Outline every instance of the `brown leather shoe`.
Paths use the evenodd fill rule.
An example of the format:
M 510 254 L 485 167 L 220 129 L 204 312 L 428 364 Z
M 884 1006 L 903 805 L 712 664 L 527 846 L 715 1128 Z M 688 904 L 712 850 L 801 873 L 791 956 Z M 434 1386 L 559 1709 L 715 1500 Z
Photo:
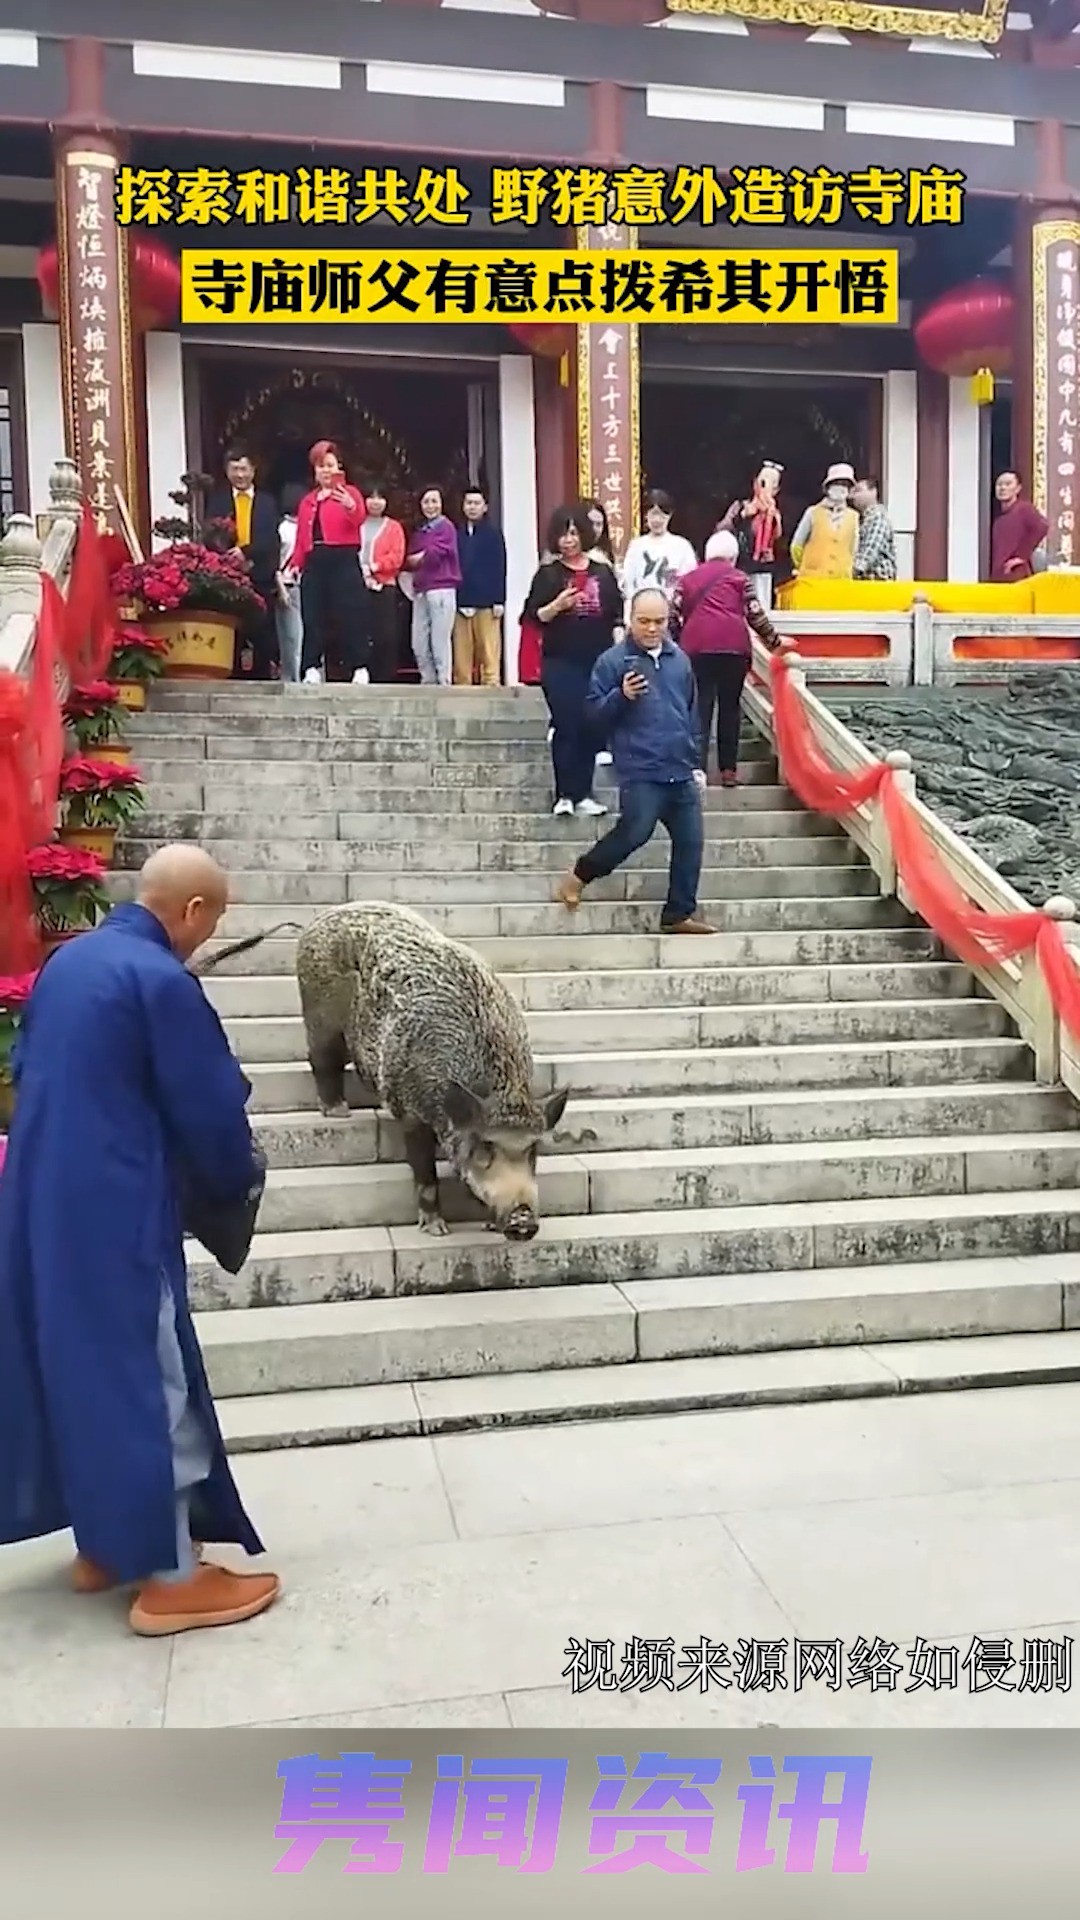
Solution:
M 74 1592 L 80 1595 L 92 1595 L 114 1590 L 121 1584 L 114 1577 L 80 1552 L 76 1557 L 71 1569 L 71 1585 Z M 193 1550 L 197 1558 L 201 1560 L 203 1553 L 202 1543 L 193 1543 Z
M 584 890 L 584 884 L 572 870 L 558 882 L 555 892 L 555 900 L 572 912 L 577 910 L 580 905 Z
M 697 917 L 690 917 L 678 923 L 667 925 L 662 925 L 661 932 L 665 935 L 713 935 L 717 930 Z
M 188 1630 L 240 1623 L 266 1610 L 280 1596 L 281 1582 L 275 1574 L 239 1574 L 205 1563 L 187 1581 L 172 1583 L 153 1580 L 145 1584 L 133 1602 L 128 1620 L 135 1633 L 145 1636 L 167 1636 Z

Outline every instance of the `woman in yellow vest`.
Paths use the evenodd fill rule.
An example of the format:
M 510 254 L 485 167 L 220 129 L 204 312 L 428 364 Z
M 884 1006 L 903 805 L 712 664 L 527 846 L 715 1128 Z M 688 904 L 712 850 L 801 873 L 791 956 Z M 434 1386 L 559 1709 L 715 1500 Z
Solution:
M 830 467 L 825 478 L 823 499 L 803 515 L 791 539 L 790 552 L 793 569 L 800 579 L 847 580 L 852 579 L 859 527 L 859 515 L 850 503 L 850 490 L 855 482 L 855 472 L 848 463 L 839 463 Z

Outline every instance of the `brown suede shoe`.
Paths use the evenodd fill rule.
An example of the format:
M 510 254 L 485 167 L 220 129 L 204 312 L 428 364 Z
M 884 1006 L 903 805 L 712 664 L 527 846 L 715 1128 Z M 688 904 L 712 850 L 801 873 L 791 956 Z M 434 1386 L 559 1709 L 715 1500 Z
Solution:
M 85 1556 L 78 1553 L 71 1567 L 71 1585 L 74 1592 L 80 1595 L 92 1595 L 114 1590 L 121 1584 L 109 1573 Z M 202 1543 L 193 1543 L 193 1549 L 197 1558 L 201 1560 L 203 1552 Z
M 690 917 L 683 921 L 670 925 L 662 925 L 661 932 L 665 935 L 713 935 L 717 930 L 697 917 Z
M 555 891 L 555 900 L 572 912 L 577 910 L 580 905 L 584 890 L 584 884 L 572 870 L 561 879 Z
M 145 1636 L 164 1636 L 194 1629 L 240 1623 L 266 1610 L 280 1596 L 281 1582 L 275 1574 L 237 1574 L 213 1565 L 201 1565 L 191 1579 L 175 1583 L 151 1581 L 144 1585 L 132 1605 L 128 1620 L 135 1633 Z

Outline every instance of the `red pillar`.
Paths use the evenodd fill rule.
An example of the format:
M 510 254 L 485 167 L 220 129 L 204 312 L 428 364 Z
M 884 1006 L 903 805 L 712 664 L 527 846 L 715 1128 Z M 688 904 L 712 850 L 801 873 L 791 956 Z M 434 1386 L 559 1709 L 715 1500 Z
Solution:
M 949 492 L 949 384 L 947 376 L 920 366 L 917 375 L 917 500 L 914 571 L 916 580 L 945 580 L 948 572 Z
M 127 234 L 115 219 L 115 179 L 122 146 L 103 111 L 101 42 L 79 38 L 66 44 L 69 91 L 68 112 L 55 129 L 57 240 L 60 285 L 59 318 L 67 453 L 74 461 L 100 527 L 123 531 L 116 490 L 121 492 L 133 521 L 145 531 L 145 502 L 149 487 L 138 456 L 138 413 L 136 403 L 136 360 L 132 337 Z

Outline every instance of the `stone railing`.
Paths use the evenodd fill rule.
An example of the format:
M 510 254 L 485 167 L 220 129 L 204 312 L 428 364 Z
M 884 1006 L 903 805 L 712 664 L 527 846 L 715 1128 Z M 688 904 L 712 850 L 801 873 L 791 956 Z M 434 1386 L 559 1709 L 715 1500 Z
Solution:
M 47 571 L 65 590 L 82 510 L 81 488 L 75 464 L 65 459 L 56 463 L 50 476 L 50 525 L 44 542 L 39 540 L 34 522 L 24 514 L 10 515 L 0 546 L 0 668 L 27 676 L 31 668 L 41 595 L 41 571 Z
M 1002 964 L 989 963 L 971 969 L 984 988 L 1004 1006 L 1025 1044 L 1034 1051 L 1037 1080 L 1048 1085 L 1061 1081 L 1080 1099 L 1080 1046 L 1061 1030 L 1033 950 Z M 896 750 L 885 756 L 947 872 L 967 896 L 989 913 L 1004 915 L 1029 913 L 1032 907 L 955 832 L 917 796 L 910 754 Z M 855 775 L 870 767 L 876 757 L 808 688 L 804 661 L 798 653 L 790 652 L 788 671 L 823 755 L 838 772 Z M 840 822 L 867 858 L 885 896 L 895 897 L 913 914 L 916 910 L 900 878 L 881 804 L 875 797 L 855 809 Z M 755 639 L 753 663 L 758 677 L 748 680 L 742 701 L 750 720 L 775 748 L 776 743 L 768 653 Z M 1043 911 L 1063 923 L 1075 922 L 1076 905 L 1060 896 L 1047 902 Z
M 830 685 L 951 686 L 969 679 L 984 685 L 1006 681 L 1016 673 L 1080 665 L 1080 615 L 965 615 L 937 613 L 921 599 L 907 612 L 877 614 L 872 612 L 778 611 L 772 616 L 779 629 L 798 644 L 810 682 Z

